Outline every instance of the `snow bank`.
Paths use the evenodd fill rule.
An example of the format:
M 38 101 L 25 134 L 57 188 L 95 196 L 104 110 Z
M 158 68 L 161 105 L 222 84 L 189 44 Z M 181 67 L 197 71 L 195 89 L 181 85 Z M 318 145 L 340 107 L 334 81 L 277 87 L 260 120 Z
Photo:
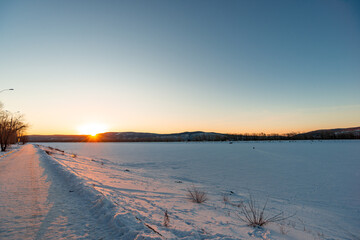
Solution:
M 90 209 L 95 217 L 111 226 L 120 234 L 122 239 L 158 239 L 159 237 L 152 231 L 141 224 L 130 214 L 122 211 L 118 205 L 106 198 L 102 192 L 95 189 L 93 185 L 89 183 L 86 179 L 81 178 L 72 168 L 60 162 L 55 158 L 46 153 L 57 153 L 52 149 L 48 149 L 38 146 L 37 146 L 41 161 L 53 171 L 61 175 L 71 188 L 75 192 L 82 196 L 85 201 L 89 201 L 93 203 L 93 208 Z
M 310 233 L 291 225 L 291 221 L 270 224 L 262 228 L 250 228 L 238 218 L 240 213 L 236 203 L 241 199 L 245 200 L 247 196 L 234 193 L 228 193 L 233 204 L 225 204 L 222 196 L 209 191 L 209 201 L 202 204 L 197 204 L 190 201 L 186 195 L 189 184 L 186 179 L 178 180 L 159 178 L 149 178 L 144 169 L 127 168 L 123 166 L 104 159 L 79 156 L 75 154 L 67 153 L 57 149 L 40 146 L 39 150 L 44 162 L 64 177 L 69 184 L 74 187 L 75 191 L 81 194 L 85 201 L 91 201 L 94 205 L 93 209 L 94 217 L 101 219 L 114 227 L 120 233 L 124 235 L 123 239 L 159 239 L 286 239 L 313 239 L 316 233 Z M 167 227 L 163 224 L 165 211 L 168 212 L 170 223 Z M 273 212 L 279 211 L 269 206 L 269 210 Z M 203 186 L 197 184 L 198 187 L 203 188 Z

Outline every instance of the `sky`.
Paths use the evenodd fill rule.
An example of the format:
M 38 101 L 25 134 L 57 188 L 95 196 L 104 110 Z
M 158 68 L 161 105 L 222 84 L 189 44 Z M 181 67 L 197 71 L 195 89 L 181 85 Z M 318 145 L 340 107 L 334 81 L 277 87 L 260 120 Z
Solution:
M 257 0 L 229 1 L 147 1 L 37 1 L 1 0 L 0 5 L 0 90 L 10 88 L 16 90 L 0 92 L 0 100 L 6 109 L 13 112 L 21 112 L 30 126 L 28 134 L 79 134 L 84 126 L 104 127 L 103 131 L 130 131 L 168 133 L 199 130 L 227 133 L 273 133 L 302 132 L 319 129 L 360 126 L 360 1 L 308 0 L 261 1 Z

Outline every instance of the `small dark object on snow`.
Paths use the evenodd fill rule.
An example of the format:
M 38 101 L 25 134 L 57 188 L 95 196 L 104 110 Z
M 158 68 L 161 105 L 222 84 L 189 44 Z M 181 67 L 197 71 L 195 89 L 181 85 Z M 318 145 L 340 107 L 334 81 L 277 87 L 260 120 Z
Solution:
M 69 190 L 69 192 L 74 192 L 74 190 Z
M 252 148 L 255 149 L 255 147 Z
M 175 181 L 175 183 L 182 183 L 182 181 Z
M 130 172 L 130 170 L 128 169 L 123 170 L 126 172 Z
M 234 192 L 232 191 L 230 191 L 230 194 L 234 194 Z
M 170 225 L 170 219 L 168 215 L 168 211 L 166 210 L 164 214 L 164 220 L 163 224 L 165 227 L 169 227 Z

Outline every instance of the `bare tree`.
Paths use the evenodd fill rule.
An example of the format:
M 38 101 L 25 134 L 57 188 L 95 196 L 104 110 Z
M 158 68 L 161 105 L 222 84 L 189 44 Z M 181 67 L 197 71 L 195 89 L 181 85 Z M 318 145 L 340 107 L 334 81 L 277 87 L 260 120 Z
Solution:
M 27 143 L 29 140 L 28 136 L 26 134 L 26 128 L 23 129 L 19 131 L 18 130 L 17 137 L 18 142 L 22 143 L 23 145 Z
M 18 134 L 23 133 L 23 131 L 27 128 L 27 124 L 24 123 L 22 114 L 16 113 L 12 113 L 8 111 L 0 111 L 0 141 L 1 151 L 6 151 L 7 148 L 10 144 L 15 143 L 18 141 Z

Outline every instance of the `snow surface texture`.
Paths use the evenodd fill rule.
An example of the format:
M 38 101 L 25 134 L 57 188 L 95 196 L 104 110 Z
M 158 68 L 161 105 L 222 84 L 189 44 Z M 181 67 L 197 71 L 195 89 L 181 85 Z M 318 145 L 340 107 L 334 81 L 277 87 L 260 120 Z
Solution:
M 76 179 L 76 176 L 63 169 L 60 165 L 53 161 L 41 150 L 37 151 L 33 145 L 26 145 L 19 151 L 11 155 L 0 160 L 0 239 L 121 239 L 136 239 L 139 231 L 131 232 L 131 230 L 135 228 L 128 224 L 123 230 L 111 222 L 113 215 L 109 209 L 110 203 L 104 200 L 96 191 L 89 189 L 81 185 L 81 181 Z M 103 214 L 109 213 L 111 216 Z M 106 207 L 106 211 L 102 210 Z
M 88 156 L 84 157 L 51 149 L 49 158 L 78 189 L 86 198 L 94 199 L 102 195 L 102 201 L 107 203 L 99 209 L 108 215 L 107 221 L 121 227 L 120 233 L 126 229 L 138 236 L 149 238 L 188 239 L 356 239 L 359 235 L 359 214 L 360 210 L 359 195 L 359 141 L 338 141 L 316 142 L 252 142 L 228 144 L 220 143 L 94 143 L 58 143 L 46 144 Z M 250 228 L 238 218 L 240 213 L 235 204 L 247 201 L 249 191 L 262 204 L 268 199 L 267 209 L 269 214 L 284 212 L 285 216 L 296 215 L 279 223 L 271 224 L 259 229 Z M 186 195 L 187 191 L 193 184 L 208 192 L 209 201 L 199 204 L 191 202 Z M 164 216 L 166 210 L 170 220 L 170 226 L 164 227 Z M 227 196 L 233 204 L 224 203 L 223 196 Z

